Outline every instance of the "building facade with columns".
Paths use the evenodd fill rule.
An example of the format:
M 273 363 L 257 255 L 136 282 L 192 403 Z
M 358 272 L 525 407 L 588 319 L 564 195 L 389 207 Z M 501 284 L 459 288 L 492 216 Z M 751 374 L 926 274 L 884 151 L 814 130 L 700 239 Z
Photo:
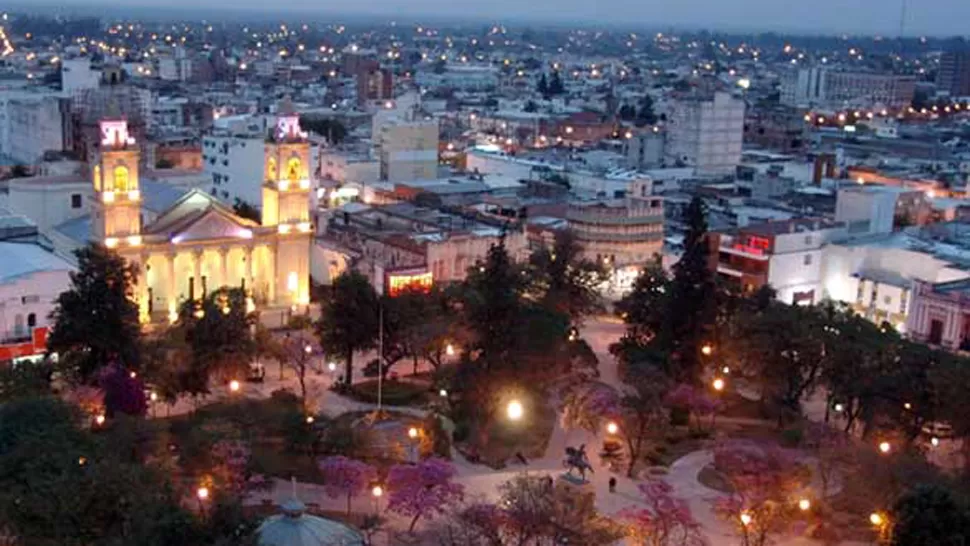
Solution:
M 141 196 L 138 173 L 139 150 L 124 120 L 102 120 L 100 147 L 91 167 L 93 190 L 91 225 L 91 239 L 117 251 L 138 268 L 137 297 L 143 322 L 174 320 L 182 303 L 204 297 L 210 291 L 226 286 L 243 288 L 249 294 L 251 305 L 278 308 L 309 305 L 309 263 L 312 228 L 309 217 L 310 181 L 310 148 L 294 114 L 279 117 L 274 135 L 265 145 L 266 170 L 264 180 L 252 180 L 253 184 L 261 187 L 263 202 L 261 224 L 235 215 L 232 209 L 207 193 L 198 189 L 190 190 L 146 225 L 142 225 Z

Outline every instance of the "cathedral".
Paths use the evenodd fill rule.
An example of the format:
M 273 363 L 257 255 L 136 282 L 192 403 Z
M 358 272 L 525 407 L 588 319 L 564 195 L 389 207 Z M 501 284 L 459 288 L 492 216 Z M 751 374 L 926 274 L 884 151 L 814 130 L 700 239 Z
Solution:
M 197 189 L 189 191 L 145 226 L 139 184 L 139 149 L 124 119 L 102 120 L 98 154 L 91 164 L 92 193 L 91 238 L 118 252 L 138 269 L 137 296 L 142 322 L 176 321 L 181 303 L 205 297 L 208 291 L 225 286 L 244 288 L 250 308 L 295 309 L 309 305 L 309 271 L 310 247 L 313 230 L 310 220 L 310 148 L 297 116 L 288 113 L 281 116 L 264 149 L 266 170 L 262 185 L 262 222 L 257 223 L 236 215 L 232 209 L 207 193 Z

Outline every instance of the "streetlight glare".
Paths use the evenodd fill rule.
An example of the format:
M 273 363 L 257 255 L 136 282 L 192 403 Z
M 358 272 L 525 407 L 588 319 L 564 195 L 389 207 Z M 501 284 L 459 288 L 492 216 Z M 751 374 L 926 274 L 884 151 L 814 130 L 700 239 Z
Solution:
M 240 389 L 240 385 L 239 381 L 234 379 L 230 381 L 229 386 L 229 390 L 232 392 L 238 392 Z
M 376 485 L 372 488 L 371 492 L 372 496 L 378 498 L 382 496 L 384 492 L 382 487 L 380 485 Z
M 717 391 L 722 391 L 725 387 L 725 383 L 723 379 L 721 378 L 716 378 L 713 382 L 712 384 L 713 388 Z
M 328 365 L 328 369 L 330 372 L 334 372 L 336 369 L 336 363 L 332 362 L 329 362 Z
M 418 429 L 414 427 L 410 427 L 408 430 L 408 437 L 412 439 L 413 439 L 417 438 L 419 433 Z
M 799 509 L 803 511 L 808 511 L 811 507 L 811 503 L 809 499 L 803 499 L 799 500 L 798 505 Z
M 106 419 L 105 415 L 101 414 L 100 414 L 96 416 L 95 421 L 98 426 L 102 425 L 105 423 Z
M 713 352 L 713 347 L 709 344 L 705 344 L 702 348 L 701 350 L 702 354 L 706 356 L 710 356 Z
M 884 518 L 878 513 L 874 512 L 869 516 L 869 520 L 871 524 L 878 526 L 882 525 L 884 522 Z
M 740 517 L 741 523 L 745 526 L 746 526 L 750 525 L 753 520 L 752 516 L 748 513 L 743 511 L 740 515 Z
M 879 443 L 878 448 L 881 453 L 885 454 L 890 452 L 891 450 L 891 445 L 888 441 L 884 441 Z
M 514 421 L 520 420 L 523 416 L 524 412 L 524 409 L 521 403 L 517 400 L 513 400 L 508 403 L 507 408 L 507 414 L 508 418 Z
M 203 486 L 198 488 L 196 493 L 199 500 L 206 500 L 209 496 L 210 493 L 208 488 Z
M 619 429 L 618 430 L 618 425 L 614 422 L 609 422 L 607 425 L 607 432 L 612 435 L 617 433 Z

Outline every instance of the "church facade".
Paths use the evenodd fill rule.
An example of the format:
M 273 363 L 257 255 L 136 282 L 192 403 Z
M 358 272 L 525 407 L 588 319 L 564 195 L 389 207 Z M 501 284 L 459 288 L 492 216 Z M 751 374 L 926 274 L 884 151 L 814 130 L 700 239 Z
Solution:
M 91 238 L 118 252 L 138 269 L 137 296 L 142 322 L 176 321 L 180 307 L 184 302 L 197 300 L 222 287 L 238 287 L 247 291 L 249 307 L 288 308 L 295 309 L 309 305 L 310 248 L 313 229 L 310 220 L 310 147 L 295 115 L 283 115 L 279 119 L 274 133 L 264 147 L 267 169 L 263 181 L 252 181 L 261 185 L 263 198 L 261 224 L 236 215 L 232 209 L 207 193 L 197 189 L 189 191 L 147 225 L 143 225 L 139 184 L 139 149 L 124 120 L 105 120 L 100 123 L 101 137 L 98 153 L 90 168 L 94 192 L 91 217 Z

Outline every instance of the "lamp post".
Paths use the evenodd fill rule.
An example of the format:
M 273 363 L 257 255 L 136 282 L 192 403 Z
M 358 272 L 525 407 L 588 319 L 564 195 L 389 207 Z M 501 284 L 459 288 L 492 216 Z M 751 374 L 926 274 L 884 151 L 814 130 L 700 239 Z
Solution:
M 506 413 L 508 417 L 511 421 L 517 421 L 521 420 L 524 414 L 524 408 L 520 401 L 516 400 L 511 400 L 507 405 L 506 409 Z

